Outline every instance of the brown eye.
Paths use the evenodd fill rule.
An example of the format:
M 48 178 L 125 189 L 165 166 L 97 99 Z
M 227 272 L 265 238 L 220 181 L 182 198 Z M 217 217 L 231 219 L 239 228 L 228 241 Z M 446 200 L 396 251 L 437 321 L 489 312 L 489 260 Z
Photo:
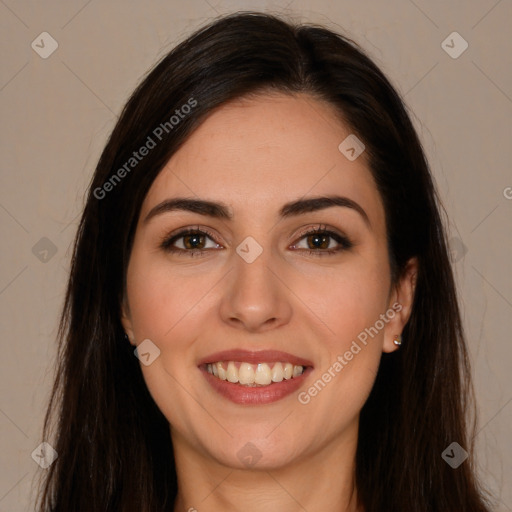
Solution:
M 198 233 L 194 234 L 189 234 L 182 236 L 184 242 L 183 243 L 186 249 L 202 249 L 205 244 L 205 236 L 201 234 Z
M 212 234 L 201 229 L 186 229 L 164 239 L 159 246 L 166 252 L 188 254 L 192 256 L 196 255 L 211 249 L 220 248 L 221 246 L 215 242 Z M 208 239 L 212 242 L 213 246 L 207 247 Z
M 340 252 L 352 248 L 353 244 L 347 237 L 333 231 L 320 227 L 306 232 L 302 234 L 301 239 L 305 239 L 307 247 L 302 250 L 305 250 L 308 254 L 321 255 L 328 255 Z M 332 239 L 339 245 L 332 248 Z M 301 249 L 298 244 L 294 244 L 293 249 Z
M 311 244 L 309 248 L 318 249 L 327 249 L 330 244 L 330 236 L 325 234 L 315 234 L 313 235 L 308 235 L 307 238 L 308 244 Z

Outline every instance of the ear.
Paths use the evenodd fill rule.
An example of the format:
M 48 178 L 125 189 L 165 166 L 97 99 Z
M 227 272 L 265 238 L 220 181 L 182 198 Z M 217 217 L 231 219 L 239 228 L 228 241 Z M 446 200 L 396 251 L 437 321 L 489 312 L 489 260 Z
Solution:
M 384 337 L 383 352 L 391 353 L 399 348 L 393 341 L 396 335 L 401 335 L 403 330 L 409 319 L 412 309 L 416 285 L 418 269 L 418 261 L 415 256 L 407 262 L 406 267 L 399 281 L 391 290 L 388 307 L 388 311 L 394 311 L 394 316 L 387 315 L 390 319 L 386 325 L 384 333 Z
M 126 295 L 124 295 L 121 306 L 121 322 L 124 330 L 130 342 L 134 346 L 136 346 L 135 338 L 131 319 L 131 315 Z

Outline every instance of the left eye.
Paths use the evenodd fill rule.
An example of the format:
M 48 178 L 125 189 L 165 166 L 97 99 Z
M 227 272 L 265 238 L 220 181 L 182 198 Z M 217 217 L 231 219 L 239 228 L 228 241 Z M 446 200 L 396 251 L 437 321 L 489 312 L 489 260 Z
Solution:
M 331 254 L 351 248 L 353 244 L 347 237 L 324 228 L 320 228 L 318 229 L 314 229 L 302 234 L 300 240 L 304 239 L 307 245 L 307 246 L 304 250 L 309 254 L 320 255 Z M 333 240 L 338 244 L 334 247 L 330 247 L 330 241 Z M 298 248 L 298 244 L 294 244 L 294 248 Z
M 301 239 L 305 241 L 309 246 L 305 249 L 330 249 L 330 242 L 334 241 L 341 244 L 341 239 L 336 235 L 325 231 L 323 232 L 316 232 L 312 234 L 307 234 L 302 236 Z M 294 247 L 300 247 L 297 243 Z

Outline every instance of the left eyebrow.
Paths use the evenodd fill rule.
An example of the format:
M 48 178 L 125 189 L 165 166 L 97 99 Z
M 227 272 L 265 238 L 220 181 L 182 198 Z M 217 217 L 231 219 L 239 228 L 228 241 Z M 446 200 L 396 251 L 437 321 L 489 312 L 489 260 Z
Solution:
M 302 199 L 285 204 L 280 211 L 280 216 L 283 218 L 287 218 L 293 216 L 321 210 L 336 206 L 349 208 L 354 210 L 359 213 L 368 227 L 371 228 L 371 224 L 368 216 L 365 210 L 355 201 L 347 197 L 336 195 L 329 196 L 325 196 Z
M 233 220 L 234 215 L 231 209 L 224 203 L 199 199 L 183 198 L 178 197 L 165 200 L 154 207 L 150 211 L 143 221 L 146 224 L 152 218 L 163 213 L 177 210 L 188 211 L 202 215 L 222 219 Z M 360 214 L 368 227 L 371 228 L 371 224 L 368 216 L 364 209 L 355 201 L 347 197 L 336 195 L 323 196 L 304 199 L 300 199 L 287 203 L 280 209 L 279 214 L 281 218 L 287 218 L 325 209 L 333 207 L 344 207 L 352 209 Z

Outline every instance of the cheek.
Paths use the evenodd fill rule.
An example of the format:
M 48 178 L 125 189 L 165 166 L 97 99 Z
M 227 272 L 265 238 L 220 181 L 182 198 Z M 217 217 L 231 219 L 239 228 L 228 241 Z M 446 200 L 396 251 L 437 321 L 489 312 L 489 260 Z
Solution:
M 318 274 L 317 279 L 304 279 L 298 292 L 309 299 L 304 300 L 319 319 L 323 334 L 319 348 L 323 353 L 314 385 L 306 391 L 307 395 L 302 395 L 303 403 L 311 400 L 311 405 L 318 415 L 321 409 L 328 408 L 341 425 L 348 418 L 354 417 L 363 405 L 373 385 L 382 354 L 383 334 L 381 315 L 386 313 L 390 280 L 385 258 L 378 257 L 379 252 L 375 251 L 372 257 L 370 254 L 351 259 L 346 265 L 327 276 Z
M 341 350 L 367 328 L 373 325 L 382 313 L 386 311 L 390 282 L 386 259 L 378 256 L 378 251 L 369 251 L 363 255 L 356 255 L 346 260 L 343 264 L 326 272 L 325 268 L 317 269 L 315 273 L 306 273 L 299 279 L 295 279 L 294 291 L 302 301 L 319 321 L 322 330 L 327 336 L 330 352 Z
M 137 342 L 148 339 L 155 343 L 160 350 L 160 354 L 150 365 L 141 367 L 148 390 L 162 412 L 171 424 L 181 430 L 194 422 L 194 415 L 200 415 L 202 410 L 190 397 L 194 394 L 189 386 L 193 367 L 191 353 L 195 341 L 205 327 L 201 317 L 205 314 L 206 301 L 202 299 L 207 290 L 213 286 L 214 282 L 208 273 L 191 277 L 190 272 L 185 276 L 174 270 L 171 275 L 169 264 L 142 252 L 133 252 L 128 271 L 128 293 L 132 325 Z M 183 385 L 188 382 L 186 386 L 189 392 L 183 392 Z
M 162 343 L 184 324 L 190 325 L 190 318 L 194 316 L 194 309 L 200 309 L 201 299 L 207 289 L 210 279 L 207 274 L 193 276 L 189 273 L 180 277 L 179 271 L 172 271 L 169 265 L 162 259 L 135 253 L 132 257 L 128 271 L 128 294 L 132 321 L 137 340 L 141 337 L 158 340 Z

